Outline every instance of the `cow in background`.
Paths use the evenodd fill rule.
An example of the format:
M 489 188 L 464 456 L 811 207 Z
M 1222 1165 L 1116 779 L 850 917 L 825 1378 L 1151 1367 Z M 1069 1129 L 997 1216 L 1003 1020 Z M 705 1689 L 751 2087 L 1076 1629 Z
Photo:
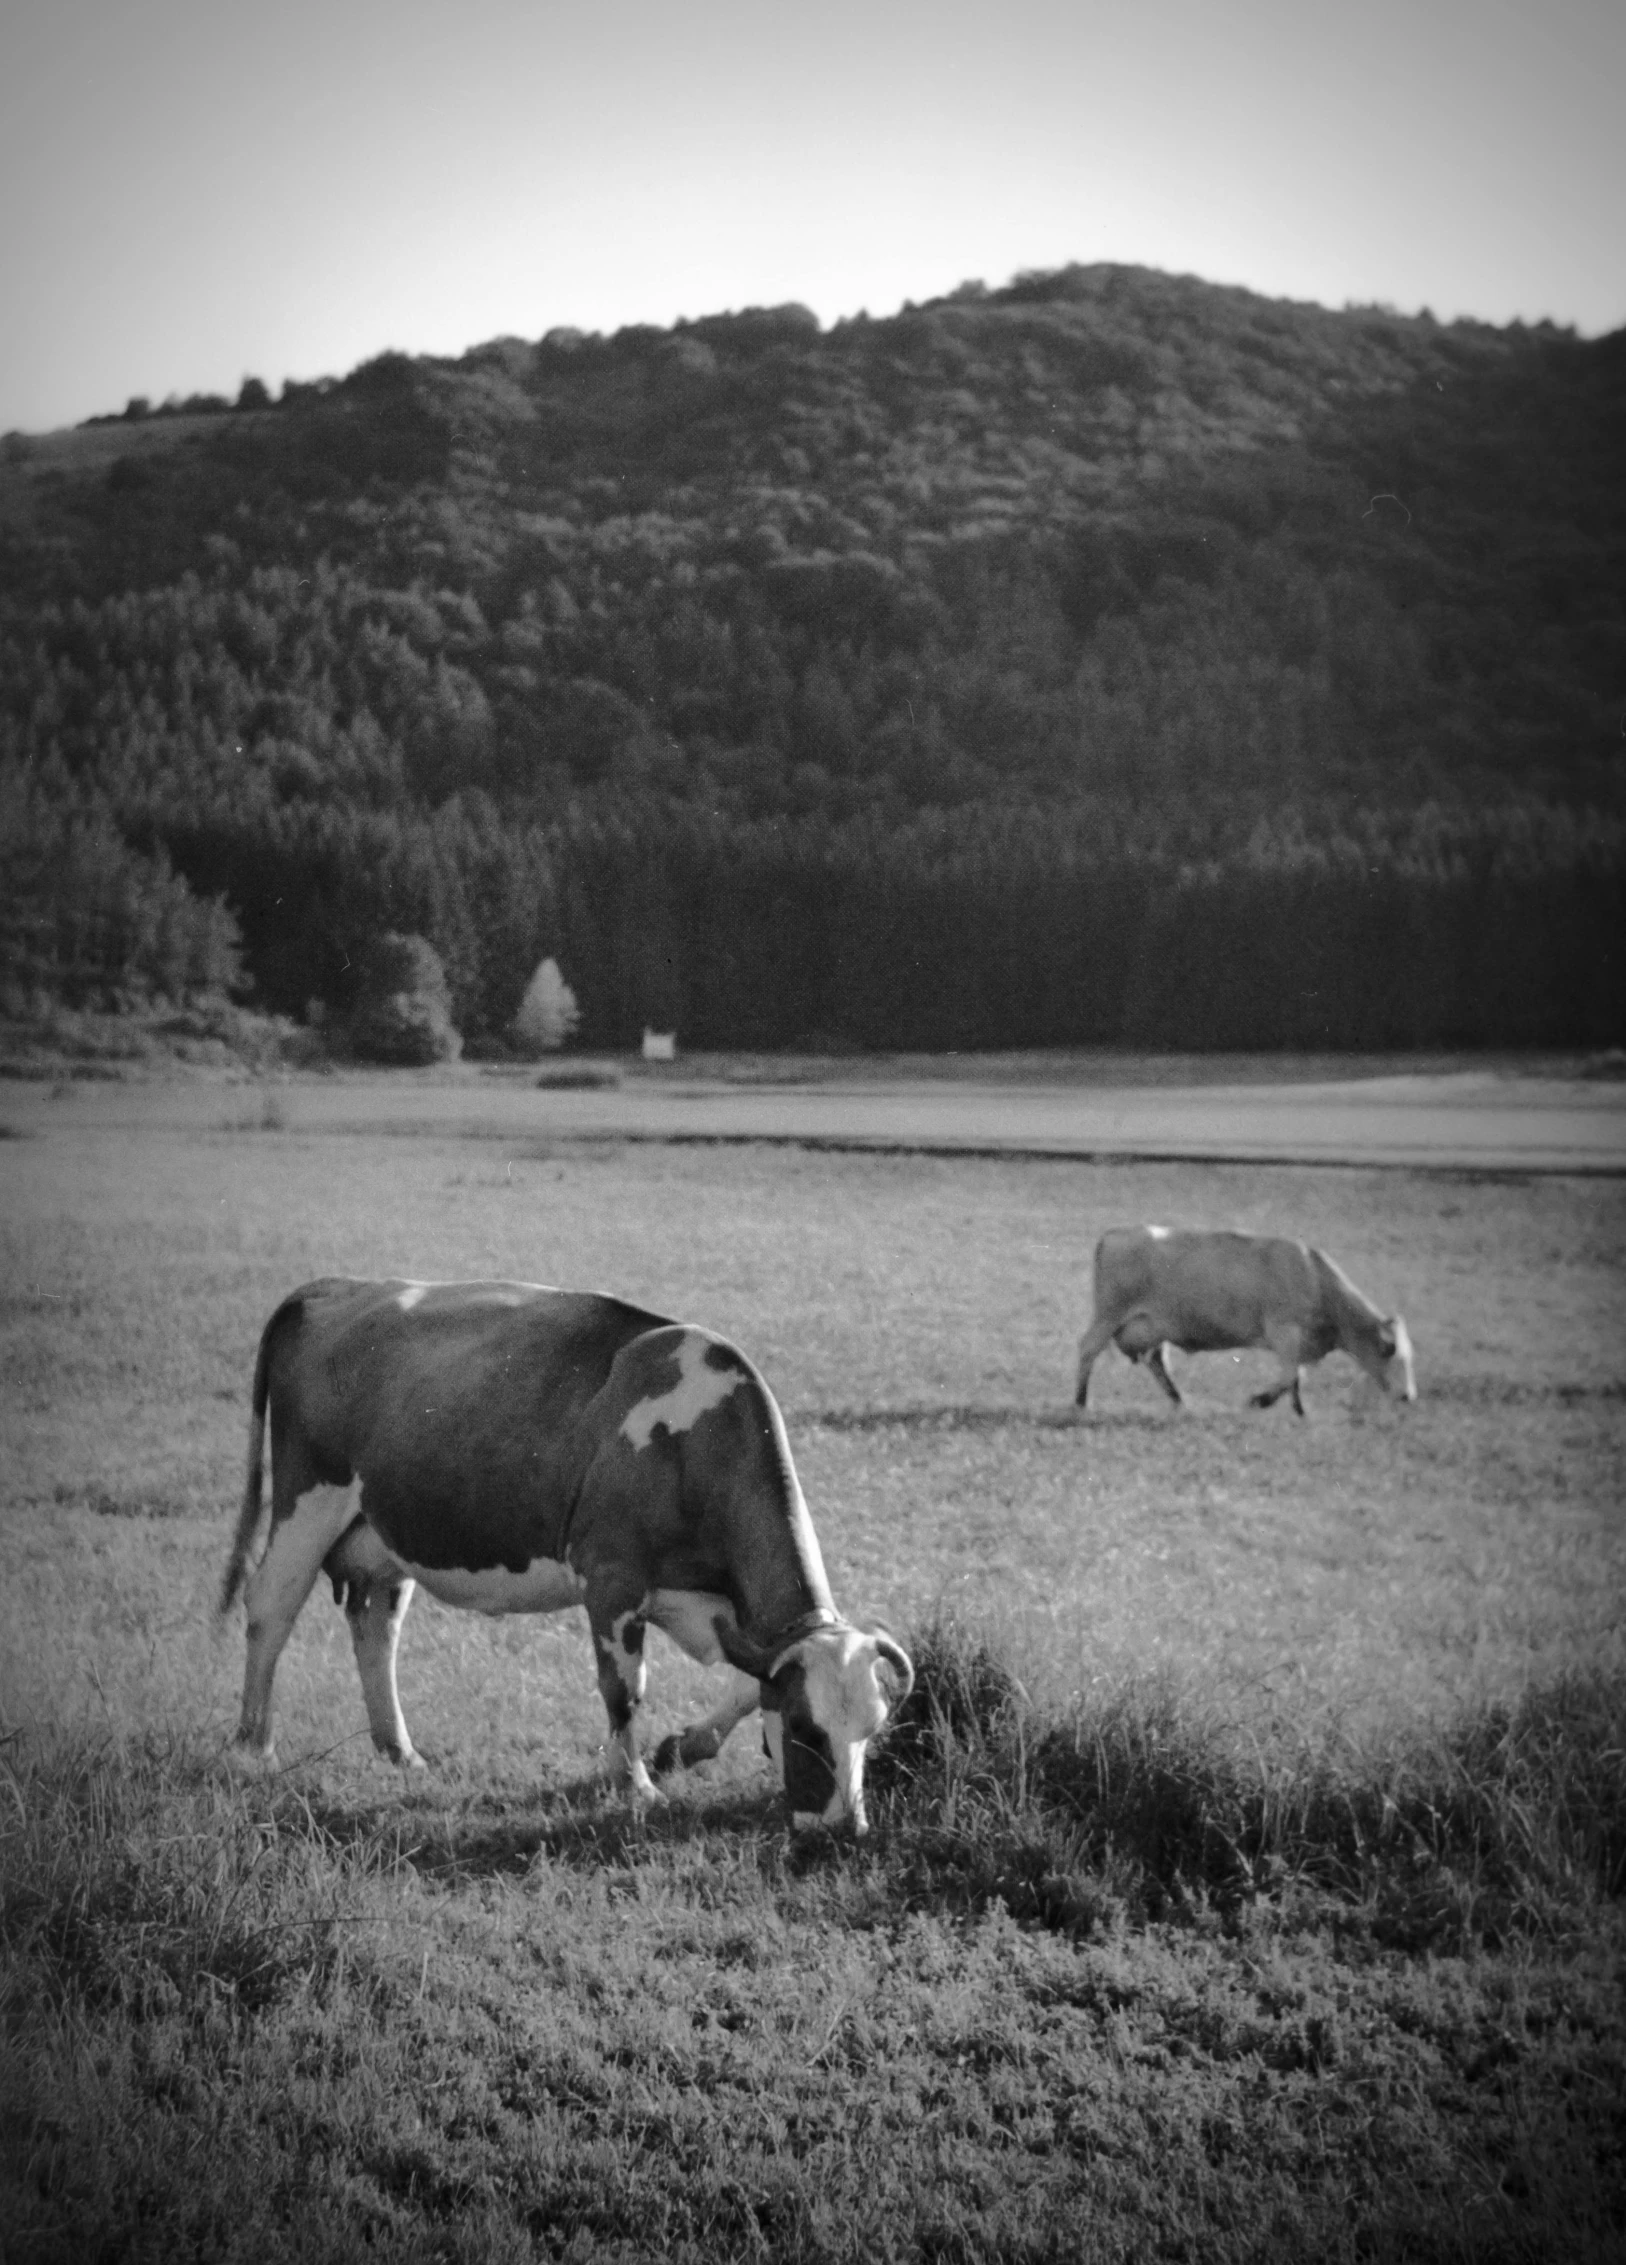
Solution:
M 1349 1354 L 1382 1388 L 1408 1402 L 1416 1398 L 1412 1346 L 1402 1317 L 1383 1316 L 1327 1254 L 1299 1240 L 1226 1231 L 1182 1231 L 1146 1226 L 1108 1230 L 1097 1244 L 1094 1263 L 1095 1316 L 1079 1344 L 1075 1403 L 1085 1406 L 1092 1366 L 1110 1341 L 1133 1362 L 1144 1362 L 1176 1406 L 1183 1402 L 1164 1361 L 1168 1344 L 1187 1352 L 1266 1347 L 1282 1364 L 1276 1382 L 1252 1396 L 1251 1405 L 1268 1408 L 1286 1392 L 1302 1416 L 1302 1371 L 1337 1349 Z

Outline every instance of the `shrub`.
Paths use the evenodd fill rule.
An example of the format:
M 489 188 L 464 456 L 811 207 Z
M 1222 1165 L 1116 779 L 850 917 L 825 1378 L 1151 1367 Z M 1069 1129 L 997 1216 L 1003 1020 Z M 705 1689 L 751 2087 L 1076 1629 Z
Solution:
M 1341 1931 L 1411 1951 L 1497 1943 L 1516 1933 L 1566 1926 L 1626 1886 L 1626 1683 L 1617 1672 L 1574 1673 L 1526 1691 L 1517 1702 L 1470 1708 L 1448 1729 L 1363 1744 L 1265 1742 L 1150 1679 L 1079 1697 L 1059 1708 L 1034 1704 L 992 1643 L 950 1615 L 911 1634 L 916 1686 L 875 1754 L 869 1781 L 895 1832 L 903 1897 L 920 1905 L 984 1908 L 996 1895 L 1015 1918 L 1071 1934 L 1209 1908 L 1225 1914 L 1263 1898 L 1328 1899 Z
M 451 1020 L 449 991 L 440 957 L 424 937 L 390 932 L 370 945 L 363 964 L 358 998 L 348 1026 L 349 1048 L 363 1059 L 402 1065 L 420 1065 L 458 1058 L 463 1041 Z

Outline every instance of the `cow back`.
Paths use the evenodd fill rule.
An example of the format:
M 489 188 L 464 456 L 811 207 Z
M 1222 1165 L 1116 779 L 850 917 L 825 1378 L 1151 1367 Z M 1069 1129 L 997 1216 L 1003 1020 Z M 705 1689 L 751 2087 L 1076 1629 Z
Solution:
M 286 1300 L 269 1360 L 274 1452 L 302 1452 L 314 1473 L 338 1482 L 360 1478 L 363 1512 L 401 1557 L 424 1567 L 523 1567 L 540 1554 L 556 1556 L 586 1453 L 581 1422 L 624 1347 L 663 1320 L 610 1298 L 508 1282 L 442 1283 L 323 1281 Z
M 1307 1246 L 1289 1239 L 1224 1230 L 1178 1230 L 1142 1227 L 1112 1230 L 1101 1238 L 1096 1255 L 1096 1313 L 1112 1319 L 1143 1318 L 1150 1334 L 1191 1351 L 1257 1345 L 1273 1323 L 1313 1328 L 1320 1291 Z

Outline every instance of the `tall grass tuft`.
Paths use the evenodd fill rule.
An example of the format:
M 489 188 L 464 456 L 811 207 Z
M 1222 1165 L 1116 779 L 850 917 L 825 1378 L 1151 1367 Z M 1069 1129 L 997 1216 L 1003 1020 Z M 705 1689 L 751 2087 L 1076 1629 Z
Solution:
M 958 2258 L 1450 2259 L 1590 2265 L 1620 2256 L 1618 1923 L 1585 1926 L 1620 1883 L 1620 1686 L 1572 1679 L 1467 1719 L 1444 1740 L 1370 1755 L 1255 1734 L 1151 1681 L 1041 1705 L 985 1633 L 941 1620 L 912 1637 L 918 1683 L 874 1766 L 878 1834 L 863 1848 L 819 1836 L 791 1862 L 775 1804 L 738 1782 L 644 1819 L 592 1786 L 521 1799 L 502 1789 L 381 1790 L 309 1766 L 263 1782 L 226 1779 L 202 1730 L 120 1736 L 89 1729 L 0 1734 L 0 2226 L 19 2259 L 250 2257 L 319 2265 L 369 2254 L 479 2263 L 546 2255 L 848 2265 L 857 2257 Z M 1537 1933 L 1499 1960 L 1368 1956 L 1380 1932 L 1488 1934 L 1496 1913 Z
M 130 1740 L 61 1733 L 10 1762 L 0 1786 L 0 1954 L 14 1984 L 24 1973 L 52 2005 L 116 2009 L 138 2021 L 223 1997 L 250 2012 L 319 1984 L 333 1961 L 338 1933 L 351 1918 L 354 1884 L 372 1867 L 367 1850 L 346 1850 L 342 1863 L 305 1797 L 285 1784 L 243 1788 L 219 1780 L 214 1753 L 165 1735 Z
M 1013 1914 L 1074 1934 L 1202 1910 L 1225 1918 L 1246 1905 L 1332 1899 L 1336 1923 L 1398 1948 L 1454 1947 L 1577 1922 L 1591 1903 L 1626 1891 L 1626 1675 L 1576 1672 L 1527 1690 L 1517 1702 L 1468 1710 L 1444 1730 L 1358 1742 L 1230 1720 L 1177 1694 L 1166 1680 L 1134 1680 L 1048 1709 L 1035 1703 L 984 1632 L 945 1616 L 913 1635 L 916 1685 L 871 1770 L 910 1895 L 918 1903 L 1004 1901 Z

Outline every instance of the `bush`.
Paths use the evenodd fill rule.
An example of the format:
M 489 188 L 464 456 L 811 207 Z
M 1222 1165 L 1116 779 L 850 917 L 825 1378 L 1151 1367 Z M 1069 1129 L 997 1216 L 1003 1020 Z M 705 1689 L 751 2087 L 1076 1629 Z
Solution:
M 1209 1909 L 1225 1914 L 1262 1899 L 1329 1903 L 1343 1932 L 1395 1949 L 1451 1949 L 1582 1923 L 1599 1901 L 1626 1893 L 1626 1679 L 1606 1670 L 1569 1673 L 1508 1703 L 1469 1708 L 1445 1730 L 1346 1743 L 1273 1744 L 1182 1699 L 1153 1679 L 1083 1696 L 1060 1708 L 1037 1705 L 986 1637 L 949 1615 L 910 1635 L 916 1685 L 874 1756 L 869 1782 L 895 1834 L 904 1899 L 983 1909 L 997 1896 L 1016 1919 L 1071 1934 Z
M 391 932 L 371 944 L 363 963 L 358 999 L 348 1026 L 350 1049 L 363 1059 L 399 1065 L 421 1065 L 458 1058 L 463 1043 L 451 1020 L 449 991 L 440 957 L 424 937 Z

